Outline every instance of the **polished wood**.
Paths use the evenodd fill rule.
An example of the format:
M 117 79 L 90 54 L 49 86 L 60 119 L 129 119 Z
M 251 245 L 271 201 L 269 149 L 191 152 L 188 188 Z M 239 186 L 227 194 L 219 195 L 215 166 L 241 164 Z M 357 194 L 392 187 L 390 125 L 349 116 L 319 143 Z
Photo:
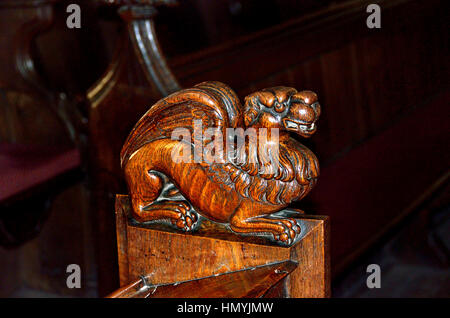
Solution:
M 48 32 L 54 20 L 53 0 L 39 1 L 33 0 L 19 1 L 1 0 L 0 5 L 0 27 L 3 31 L 0 37 L 0 66 L 2 70 L 0 77 L 0 100 L 2 107 L 0 111 L 0 140 L 13 143 L 66 146 L 75 140 L 76 133 L 67 108 L 71 106 L 66 95 L 51 89 L 44 76 L 39 70 L 39 61 L 33 48 L 37 39 Z
M 160 41 L 168 63 L 181 86 L 188 87 L 205 80 L 213 79 L 229 83 L 241 97 L 265 87 L 283 85 L 313 89 L 327 108 L 320 121 L 320 129 L 313 139 L 304 142 L 320 159 L 322 176 L 315 189 L 295 207 L 331 216 L 333 242 L 331 250 L 334 273 L 342 271 L 394 224 L 431 196 L 442 181 L 448 166 L 448 147 L 444 147 L 447 123 L 448 99 L 433 97 L 448 89 L 448 22 L 449 18 L 448 1 L 440 0 L 418 1 L 409 0 L 327 1 L 243 1 L 241 13 L 235 14 L 221 1 L 182 1 L 176 7 L 158 8 L 159 14 L 152 19 L 155 33 Z M 125 193 L 118 155 L 128 132 L 147 108 L 161 97 L 159 90 L 149 83 L 128 35 L 127 24 L 119 19 L 105 18 L 95 5 L 100 2 L 82 1 L 82 30 L 69 30 L 65 25 L 67 1 L 58 1 L 51 28 L 47 22 L 49 11 L 47 1 L 10 1 L 10 11 L 2 10 L 1 83 L 22 87 L 23 80 L 15 75 L 13 49 L 15 42 L 27 38 L 19 35 L 12 10 L 26 3 L 45 4 L 45 9 L 22 8 L 20 18 L 31 19 L 50 31 L 32 36 L 35 47 L 28 53 L 38 53 L 38 71 L 44 67 L 46 77 L 38 80 L 71 94 L 82 92 L 97 79 L 117 48 L 112 65 L 119 66 L 116 76 L 107 77 L 109 70 L 95 87 L 112 87 L 93 106 L 86 108 L 91 142 L 93 196 L 97 202 L 90 215 L 98 215 L 95 232 L 99 241 L 99 272 L 102 295 L 117 288 L 116 249 L 112 212 L 115 193 Z M 42 97 L 6 91 L 7 102 L 18 101 L 17 107 L 2 109 L 0 131 L 4 140 L 52 143 L 67 142 L 66 134 L 47 107 L 51 103 L 37 103 Z M 30 253 L 40 250 L 43 256 L 36 267 L 51 276 L 56 270 L 46 270 L 71 259 L 69 253 L 54 254 L 51 265 L 47 261 L 46 251 L 54 249 L 36 246 L 29 248 Z M 382 9 L 382 28 L 376 30 L 365 27 L 366 9 L 368 3 L 379 3 Z M 69 230 L 70 226 L 61 215 L 60 222 L 51 226 L 65 237 L 81 232 L 81 228 Z M 115 47 L 114 40 L 122 22 L 125 36 L 119 39 L 124 45 Z M 70 212 L 80 208 L 76 204 L 71 208 L 60 204 Z M 371 158 L 370 169 L 362 164 Z M 354 163 L 361 163 L 361 169 L 354 169 Z M 87 247 L 91 248 L 91 241 L 85 239 Z M 357 188 L 359 196 L 350 195 Z M 82 247 L 72 245 L 67 251 Z M 31 282 L 31 274 L 24 279 Z M 268 15 L 270 19 L 259 18 Z
M 157 12 L 155 5 L 164 4 L 159 1 L 136 2 L 130 3 L 119 1 L 112 1 L 112 6 L 116 9 L 121 20 L 120 33 L 116 41 L 110 63 L 104 73 L 88 90 L 85 97 L 85 105 L 88 121 L 87 125 L 88 137 L 89 174 L 91 179 L 92 201 L 91 208 L 97 228 L 99 295 L 104 296 L 117 288 L 118 282 L 113 280 L 117 277 L 115 242 L 114 205 L 114 194 L 124 191 L 125 187 L 119 161 L 120 150 L 129 132 L 135 123 L 150 105 L 160 98 L 179 89 L 179 85 L 166 63 L 165 58 L 159 46 L 153 20 Z
M 386 130 L 350 151 L 334 162 L 321 170 L 321 181 L 309 196 L 316 211 L 331 211 L 332 237 L 339 239 L 339 245 L 335 246 L 332 254 L 335 258 L 334 268 L 335 274 L 344 271 L 353 261 L 409 215 L 419 208 L 447 183 L 449 179 L 450 152 L 444 145 L 448 143 L 449 116 L 442 114 L 449 114 L 450 93 L 446 92 L 429 98 Z M 414 134 L 411 134 L 411 127 L 414 127 Z M 399 185 L 408 191 L 398 189 Z M 321 198 L 327 194 L 327 201 Z M 365 213 L 360 213 L 364 206 Z M 346 211 L 340 214 L 335 211 Z M 341 229 L 336 231 L 335 226 Z
M 12 176 L 18 183 L 0 185 L 11 191 L 7 198 L 3 197 L 0 204 L 0 297 L 17 297 L 28 296 L 26 289 L 61 296 L 95 296 L 95 276 L 89 215 L 87 211 L 88 193 L 83 186 L 84 176 L 80 168 L 79 143 L 75 105 L 65 90 L 53 85 L 43 61 L 47 61 L 45 52 L 51 51 L 57 57 L 49 60 L 54 67 L 71 79 L 78 77 L 57 64 L 65 55 L 58 47 L 59 42 L 68 48 L 73 42 L 66 37 L 50 38 L 56 27 L 55 21 L 63 19 L 63 28 L 67 30 L 65 6 L 63 12 L 55 9 L 61 1 L 43 0 L 0 0 L 0 106 L 0 136 L 2 164 L 1 173 L 4 183 Z M 78 263 L 82 269 L 82 285 L 80 289 L 70 289 L 65 285 L 67 264 Z M 12 161 L 12 169 L 3 163 L 6 158 Z
M 286 87 L 268 88 L 246 97 L 243 108 L 234 92 L 225 84 L 217 82 L 204 82 L 191 89 L 182 90 L 158 101 L 138 122 L 125 143 L 121 153 L 121 163 L 132 201 L 134 218 L 142 222 L 168 219 L 177 227 L 185 231 L 191 231 L 195 228 L 200 215 L 211 220 L 228 224 L 233 232 L 259 234 L 272 233 L 275 240 L 288 245 L 294 243 L 301 231 L 295 220 L 284 217 L 273 219 L 270 215 L 287 207 L 292 201 L 302 199 L 315 186 L 319 173 L 318 160 L 311 151 L 288 135 L 290 131 L 308 139 L 314 134 L 321 109 L 315 93 Z M 192 131 L 194 135 L 189 135 L 190 140 L 179 140 L 172 135 L 177 130 Z M 213 139 L 203 133 L 208 129 L 216 129 L 220 134 Z M 215 153 L 203 151 L 214 141 Z M 245 134 L 252 131 L 256 134 L 247 141 Z M 234 129 L 231 135 L 228 129 Z
M 283 247 L 269 239 L 258 236 L 243 236 L 235 234 L 224 224 L 204 220 L 195 232 L 181 232 L 166 224 L 142 224 L 133 219 L 130 198 L 124 195 L 116 195 L 116 216 L 120 277 L 121 286 L 123 287 L 145 276 L 149 285 L 165 285 L 228 273 L 265 265 L 288 261 L 296 262 L 298 267 L 289 274 L 287 279 L 275 286 L 270 294 L 274 297 L 330 297 L 328 218 L 323 216 L 311 216 L 292 211 L 291 215 L 299 224 L 302 229 L 301 237 L 292 247 Z
M 448 47 L 445 40 L 448 36 L 446 1 L 434 0 L 418 2 L 410 0 L 352 1 L 335 3 L 330 1 L 294 3 L 290 1 L 276 2 L 277 10 L 273 10 L 274 2 L 267 6 L 242 0 L 242 13 L 223 19 L 232 12 L 222 3 L 180 2 L 178 7 L 158 8 L 160 14 L 152 17 L 152 31 L 159 39 L 169 67 L 180 86 L 189 87 L 203 81 L 212 79 L 229 83 L 241 98 L 250 93 L 266 87 L 283 85 L 313 89 L 327 108 L 320 122 L 321 128 L 312 139 L 304 143 L 320 157 L 322 170 L 350 159 L 352 150 L 365 143 L 374 155 L 383 151 L 385 144 L 370 141 L 388 128 L 407 129 L 400 121 L 422 101 L 424 109 L 432 104 L 427 102 L 432 95 L 446 89 L 448 82 Z M 128 24 L 124 24 L 123 33 L 110 68 L 94 87 L 112 88 L 101 90 L 99 96 L 89 109 L 93 193 L 96 203 L 92 213 L 98 214 L 99 251 L 102 270 L 99 274 L 107 293 L 117 288 L 111 278 L 116 276 L 114 226 L 111 215 L 115 193 L 125 192 L 125 188 L 117 156 L 129 130 L 147 108 L 162 96 L 154 84 L 149 83 L 129 36 Z M 346 198 L 350 194 L 338 183 L 359 172 L 350 169 L 335 175 L 331 178 L 321 179 L 318 187 L 295 207 L 331 215 L 334 223 L 332 229 L 333 243 L 332 248 L 333 268 L 341 270 L 355 257 L 355 250 L 364 251 L 398 215 L 402 215 L 417 198 L 427 199 L 421 193 L 432 194 L 430 185 L 440 178 L 448 161 L 441 154 L 443 147 L 425 157 L 429 169 L 411 169 L 407 164 L 389 168 L 377 166 L 366 180 L 374 190 L 343 211 L 326 204 L 326 198 L 331 195 Z M 88 54 L 72 53 L 83 57 L 83 63 L 65 63 L 74 66 L 74 70 L 64 77 L 57 77 L 62 84 L 67 77 L 78 76 L 84 86 L 91 82 L 86 74 L 96 66 L 104 64 L 107 58 L 96 58 L 102 43 L 98 38 L 110 44 L 108 54 L 113 53 L 117 22 L 108 21 L 108 28 L 101 33 L 88 28 L 81 42 L 85 42 L 88 34 L 92 40 L 86 51 L 95 45 L 96 49 Z M 382 9 L 383 28 L 375 30 L 366 28 L 366 8 L 369 3 L 379 3 Z M 405 162 L 413 163 L 426 149 L 424 144 L 409 139 L 405 141 L 416 151 L 414 155 L 404 157 Z M 361 211 L 369 208 L 375 222 L 361 216 Z M 91 17 L 101 19 L 97 12 L 83 8 L 83 12 L 90 12 Z M 271 12 L 271 19 L 260 19 L 261 12 Z M 374 201 L 370 193 L 379 192 L 378 197 L 389 198 Z M 376 187 L 375 180 L 392 187 Z M 423 140 L 423 129 L 413 134 Z M 440 128 L 447 124 L 442 115 Z M 403 154 L 394 149 L 395 158 Z
M 285 261 L 277 264 L 260 266 L 239 271 L 214 276 L 210 277 L 164 285 L 148 285 L 146 277 L 142 277 L 138 280 L 126 286 L 121 288 L 108 296 L 108 298 L 260 298 L 270 294 L 271 290 L 277 283 L 281 281 L 296 268 L 296 263 L 289 261 Z

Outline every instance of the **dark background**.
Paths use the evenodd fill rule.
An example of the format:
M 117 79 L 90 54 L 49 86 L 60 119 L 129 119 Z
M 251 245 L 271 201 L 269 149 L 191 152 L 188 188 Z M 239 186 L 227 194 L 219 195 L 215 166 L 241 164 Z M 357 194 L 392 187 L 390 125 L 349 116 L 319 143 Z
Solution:
M 321 164 L 321 176 L 317 186 L 306 199 L 294 205 L 310 214 L 329 215 L 331 222 L 331 255 L 333 295 L 338 297 L 391 296 L 445 297 L 450 295 L 448 179 L 449 159 L 449 66 L 448 1 L 424 1 L 392 0 L 388 1 L 200 0 L 180 0 L 177 5 L 159 6 L 153 19 L 158 40 L 168 66 L 181 87 L 189 87 L 205 80 L 221 81 L 231 86 L 241 98 L 262 88 L 280 85 L 312 90 L 317 93 L 323 109 L 318 131 L 310 140 L 302 141 L 315 152 Z M 18 1 L 0 0 L 0 238 L 0 296 L 104 296 L 118 287 L 114 215 L 114 194 L 126 192 L 119 167 L 119 151 L 132 126 L 152 104 L 164 95 L 147 79 L 131 42 L 126 23 L 117 13 L 117 7 L 101 1 Z M 381 264 L 387 288 L 370 292 L 365 286 L 366 268 L 369 263 Z M 83 272 L 82 289 L 66 289 L 66 265 L 79 263 Z M 69 3 L 80 4 L 82 17 L 80 29 L 68 29 L 66 8 Z M 381 29 L 369 29 L 366 25 L 368 3 L 378 3 L 381 8 Z M 112 82 L 114 88 L 103 95 L 93 88 Z M 113 78 L 107 78 L 110 70 L 115 70 Z

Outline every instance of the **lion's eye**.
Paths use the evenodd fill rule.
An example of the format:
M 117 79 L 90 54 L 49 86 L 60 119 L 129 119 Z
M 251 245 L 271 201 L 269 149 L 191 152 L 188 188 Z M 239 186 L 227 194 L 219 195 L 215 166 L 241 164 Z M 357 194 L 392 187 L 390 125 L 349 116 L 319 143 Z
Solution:
M 275 106 L 275 110 L 278 112 L 283 112 L 285 108 L 285 105 L 281 103 L 276 103 Z

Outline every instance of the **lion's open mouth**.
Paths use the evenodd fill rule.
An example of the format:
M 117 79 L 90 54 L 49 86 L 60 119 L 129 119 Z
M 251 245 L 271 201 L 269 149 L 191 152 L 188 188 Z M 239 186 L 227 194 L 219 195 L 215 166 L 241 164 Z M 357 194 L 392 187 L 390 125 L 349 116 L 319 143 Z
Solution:
M 314 122 L 312 123 L 308 123 L 300 122 L 285 118 L 283 121 L 284 121 L 284 125 L 287 130 L 289 130 L 306 134 L 315 132 L 316 128 L 316 126 Z

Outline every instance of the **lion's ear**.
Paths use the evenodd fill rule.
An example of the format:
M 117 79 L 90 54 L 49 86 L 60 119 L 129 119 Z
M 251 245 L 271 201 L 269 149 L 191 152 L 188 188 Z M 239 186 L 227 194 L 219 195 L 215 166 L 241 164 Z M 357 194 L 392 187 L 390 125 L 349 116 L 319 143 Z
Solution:
M 261 103 L 267 107 L 272 107 L 275 101 L 275 97 L 273 93 L 269 91 L 260 91 L 262 92 L 257 92 L 255 95 L 259 100 Z
M 315 103 L 318 99 L 317 94 L 313 92 L 308 90 L 306 90 L 298 92 L 292 96 L 294 99 L 298 99 L 305 103 L 310 105 L 311 104 Z

